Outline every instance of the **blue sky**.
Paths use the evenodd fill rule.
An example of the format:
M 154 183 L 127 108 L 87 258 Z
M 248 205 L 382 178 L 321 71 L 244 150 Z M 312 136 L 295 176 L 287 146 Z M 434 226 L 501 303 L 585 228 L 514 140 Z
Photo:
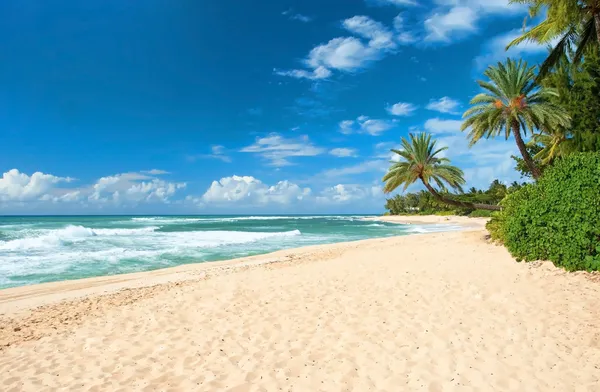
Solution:
M 458 128 L 469 99 L 479 91 L 475 82 L 487 65 L 507 57 L 503 46 L 518 33 L 526 11 L 503 0 L 345 0 L 263 1 L 205 0 L 201 2 L 157 0 L 138 2 L 109 0 L 71 1 L 33 1 L 0 3 L 0 127 L 0 213 L 157 213 L 367 213 L 384 211 L 381 179 L 390 159 L 389 149 L 410 132 L 425 130 L 434 133 L 441 143 L 450 147 L 448 157 L 464 170 L 469 186 L 485 186 L 496 177 L 504 181 L 519 180 L 509 156 L 516 152 L 513 142 L 501 139 L 482 142 L 470 150 Z M 546 50 L 529 44 L 508 54 L 538 60 Z

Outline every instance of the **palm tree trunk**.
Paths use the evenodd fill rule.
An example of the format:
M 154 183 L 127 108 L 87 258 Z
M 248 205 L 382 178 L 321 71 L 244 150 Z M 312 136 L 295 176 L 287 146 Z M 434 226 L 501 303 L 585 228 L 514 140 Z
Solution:
M 535 164 L 529 153 L 526 148 L 526 146 L 521 136 L 520 127 L 519 123 L 515 121 L 512 124 L 513 133 L 515 138 L 516 143 L 523 158 L 527 166 L 531 172 L 534 179 L 538 179 L 541 175 L 539 168 Z
M 600 46 L 600 12 L 598 11 L 597 11 L 593 13 L 597 38 L 597 42 Z
M 444 203 L 458 207 L 466 208 L 487 210 L 496 211 L 500 211 L 501 207 L 496 205 L 480 204 L 476 203 L 464 202 L 446 198 L 437 192 L 429 183 L 425 181 L 421 177 L 421 180 L 427 189 L 435 198 Z

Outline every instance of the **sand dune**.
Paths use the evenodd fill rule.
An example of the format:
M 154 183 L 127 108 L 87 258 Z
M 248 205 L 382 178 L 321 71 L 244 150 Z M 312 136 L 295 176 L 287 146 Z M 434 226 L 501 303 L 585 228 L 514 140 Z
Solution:
M 188 266 L 160 272 L 60 283 L 0 291 L 0 372 L 1 391 L 41 391 L 45 390 L 110 391 L 455 391 L 600 391 L 600 286 L 588 273 L 567 274 L 547 264 L 516 264 L 503 248 L 484 243 L 482 230 L 379 239 L 279 252 L 232 263 Z M 129 286 L 136 289 L 116 291 Z

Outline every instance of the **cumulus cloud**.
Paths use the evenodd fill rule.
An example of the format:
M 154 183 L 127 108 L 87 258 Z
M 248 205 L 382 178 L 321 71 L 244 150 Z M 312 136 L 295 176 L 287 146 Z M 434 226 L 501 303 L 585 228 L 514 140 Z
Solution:
M 342 21 L 341 26 L 347 31 L 356 36 L 334 38 L 313 48 L 304 60 L 304 64 L 309 70 L 301 69 L 283 70 L 275 69 L 274 72 L 279 75 L 292 77 L 300 79 L 309 79 L 314 80 L 330 78 L 332 71 L 353 72 L 364 68 L 390 54 L 395 52 L 399 44 L 406 44 L 414 41 L 414 37 L 408 32 L 403 30 L 402 18 L 400 15 L 394 23 L 394 29 L 389 28 L 383 24 L 367 16 L 358 15 Z
M 424 125 L 425 130 L 433 134 L 452 133 L 459 133 L 462 125 L 462 120 L 445 120 L 437 118 L 433 118 L 427 120 Z
M 251 176 L 235 176 L 221 178 L 219 181 L 214 181 L 209 188 L 204 194 L 201 199 L 205 204 L 215 204 L 220 205 L 234 203 L 241 203 L 250 205 L 257 204 L 263 205 L 272 203 L 281 204 L 289 204 L 295 201 L 300 201 L 309 196 L 311 192 L 310 188 L 301 188 L 297 184 L 287 181 L 281 181 L 274 185 L 268 186 L 261 181 Z
M 286 138 L 275 132 L 264 137 L 258 137 L 252 145 L 242 148 L 241 152 L 257 154 L 268 161 L 269 165 L 277 167 L 292 165 L 288 158 L 295 157 L 304 157 L 320 155 L 326 151 L 324 149 L 316 146 L 309 140 L 308 136 L 304 135 L 298 138 Z
M 12 169 L 4 173 L 0 181 L 0 201 L 8 202 L 19 201 L 29 201 L 39 199 L 52 190 L 60 183 L 67 183 L 74 180 L 69 177 L 61 177 L 40 172 L 35 172 L 30 176 L 16 169 Z
M 116 204 L 123 203 L 155 202 L 168 203 L 170 199 L 177 191 L 186 188 L 186 183 L 178 183 L 168 182 L 161 179 L 134 172 L 114 175 L 100 178 L 93 184 L 91 194 L 87 197 L 88 201 L 94 202 L 105 203 L 112 202 Z
M 399 102 L 397 103 L 387 107 L 386 110 L 391 114 L 395 116 L 408 116 L 412 115 L 417 108 L 418 107 L 410 103 L 403 102 Z
M 425 40 L 431 42 L 449 42 L 456 38 L 460 38 L 477 31 L 477 25 L 481 18 L 493 15 L 498 16 L 512 15 L 526 12 L 526 7 L 515 4 L 509 4 L 508 0 L 437 0 L 438 7 L 424 20 L 424 26 L 426 34 Z
M 0 180 L 0 201 L 4 202 L 4 207 L 10 206 L 12 202 L 26 202 L 36 205 L 43 202 L 58 203 L 77 203 L 100 204 L 111 203 L 118 205 L 146 202 L 170 203 L 170 199 L 177 191 L 185 188 L 186 184 L 165 181 L 155 176 L 168 173 L 163 170 L 153 169 L 140 172 L 133 172 L 113 175 L 100 178 L 91 185 L 71 189 L 60 187 L 64 183 L 69 183 L 74 180 L 69 177 L 59 177 L 54 175 L 37 172 L 30 176 L 13 169 L 3 174 Z
M 452 37 L 458 33 L 472 32 L 476 30 L 475 22 L 477 21 L 478 15 L 473 8 L 457 6 L 459 7 L 453 7 L 446 11 L 436 12 L 424 21 L 424 26 L 427 33 L 425 40 L 435 42 L 449 42 Z
M 334 148 L 329 151 L 329 154 L 338 157 L 356 157 L 357 153 L 356 149 L 350 148 Z
M 426 107 L 429 110 L 441 112 L 441 113 L 456 114 L 460 104 L 458 101 L 446 96 L 436 100 L 431 100 Z
M 339 131 L 344 134 L 362 133 L 369 134 L 373 136 L 377 136 L 395 127 L 395 120 L 373 119 L 363 115 L 358 117 L 356 120 L 344 120 L 339 123 Z

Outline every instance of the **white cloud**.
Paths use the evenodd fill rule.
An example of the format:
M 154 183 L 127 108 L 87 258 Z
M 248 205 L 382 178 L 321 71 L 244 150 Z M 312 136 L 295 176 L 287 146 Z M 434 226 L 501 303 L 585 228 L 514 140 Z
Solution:
M 355 129 L 354 127 L 356 123 L 352 120 L 344 120 L 339 123 L 339 129 L 340 133 L 348 135 L 354 133 Z
M 391 114 L 395 116 L 409 116 L 413 114 L 413 113 L 417 108 L 418 107 L 410 103 L 400 102 L 399 102 L 395 104 L 387 107 L 386 110 Z
M 353 37 L 342 37 L 332 39 L 326 44 L 320 45 L 312 49 L 306 61 L 307 65 L 314 69 L 321 67 L 343 71 L 355 71 L 364 67 L 372 62 L 380 59 L 382 55 L 382 51 L 375 47 L 370 46 Z
M 427 34 L 424 40 L 432 42 L 449 42 L 452 37 L 457 33 L 472 32 L 476 30 L 475 23 L 479 17 L 473 8 L 459 6 L 453 7 L 446 11 L 437 12 L 433 14 L 425 20 L 424 25 Z
M 373 136 L 377 136 L 395 127 L 395 120 L 373 119 L 363 115 L 358 117 L 356 121 L 352 120 L 345 120 L 339 123 L 339 131 L 344 134 L 361 133 L 369 134 Z
M 294 13 L 292 9 L 290 9 L 283 12 L 282 11 L 282 15 L 290 17 L 289 18 L 289 19 L 298 21 L 306 23 L 310 22 L 314 19 L 310 17 L 299 13 Z
M 281 181 L 272 186 L 268 186 L 259 180 L 251 176 L 235 176 L 222 178 L 218 181 L 214 181 L 209 188 L 204 194 L 201 199 L 205 204 L 217 204 L 217 205 L 242 203 L 247 205 L 276 203 L 277 204 L 288 204 L 302 200 L 311 194 L 310 188 L 300 188 L 298 185 L 288 181 Z
M 385 25 L 366 16 L 358 15 L 342 21 L 342 27 L 351 33 L 359 37 L 338 37 L 313 48 L 303 62 L 310 70 L 295 69 L 291 70 L 283 70 L 275 69 L 274 72 L 278 75 L 315 80 L 329 78 L 334 70 L 345 72 L 353 72 L 363 69 L 372 63 L 381 59 L 390 53 L 394 53 L 399 43 L 404 44 L 413 42 L 414 38 L 410 33 L 396 29 L 393 31 Z M 396 27 L 400 28 L 400 23 L 396 23 Z
M 0 180 L 0 200 L 6 203 L 3 207 L 9 206 L 15 202 L 26 202 L 37 205 L 41 202 L 62 203 L 88 203 L 102 204 L 110 202 L 116 205 L 145 202 L 152 202 L 169 203 L 171 197 L 178 191 L 186 187 L 186 183 L 177 183 L 169 182 L 159 179 L 154 175 L 166 174 L 166 171 L 155 169 L 139 172 L 133 172 L 113 175 L 100 178 L 91 185 L 73 189 L 61 188 L 59 184 L 74 181 L 69 177 L 61 177 L 38 172 L 29 176 L 14 169 L 3 174 Z
M 296 138 L 286 138 L 276 133 L 273 133 L 265 137 L 260 137 L 256 138 L 255 143 L 240 150 L 241 152 L 252 153 L 256 153 L 268 160 L 270 165 L 278 167 L 287 166 L 293 164 L 287 159 L 291 157 L 303 157 L 321 155 L 325 150 L 312 144 L 306 135 Z
M 533 42 L 525 42 L 513 47 L 506 51 L 506 47 L 509 43 L 522 34 L 521 29 L 516 29 L 496 36 L 483 45 L 482 53 L 474 59 L 476 68 L 480 70 L 499 61 L 503 61 L 507 58 L 520 58 L 547 53 L 547 45 L 540 45 Z M 555 46 L 559 39 L 555 39 L 548 45 Z
M 164 170 L 156 169 L 153 169 L 149 170 L 145 170 L 140 172 L 143 173 L 153 175 L 163 175 L 170 174 L 170 172 Z
M 431 100 L 429 104 L 425 107 L 429 110 L 436 111 L 443 113 L 456 114 L 456 111 L 460 105 L 458 101 L 446 96 L 436 100 Z
M 215 159 L 220 160 L 224 162 L 229 163 L 233 160 L 226 154 L 226 150 L 224 146 L 220 145 L 212 145 L 210 154 L 200 154 L 187 156 L 187 158 L 191 163 L 199 159 Z
M 282 76 L 286 76 L 291 77 L 298 79 L 303 79 L 316 80 L 325 79 L 329 78 L 332 74 L 330 70 L 322 66 L 320 66 L 311 71 L 295 69 L 291 70 L 282 70 L 274 69 L 275 74 Z
M 435 10 L 424 22 L 424 26 L 426 33 L 425 40 L 431 42 L 449 42 L 455 38 L 459 38 L 477 31 L 477 24 L 482 18 L 492 16 L 509 16 L 526 12 L 526 7 L 515 4 L 509 4 L 508 0 L 437 0 L 436 2 L 439 6 Z
M 112 202 L 116 204 L 128 203 L 151 202 L 155 202 L 168 203 L 170 198 L 178 191 L 186 187 L 187 183 L 177 183 L 169 182 L 153 177 L 138 173 L 132 172 L 99 178 L 91 188 L 91 192 L 87 198 L 87 201 L 105 203 Z
M 460 120 L 444 120 L 437 118 L 427 119 L 424 126 L 425 130 L 433 134 L 452 133 L 459 133 L 463 122 Z
M 344 20 L 343 23 L 344 28 L 350 32 L 369 40 L 369 46 L 373 48 L 382 49 L 392 49 L 396 47 L 393 33 L 381 23 L 374 20 L 366 16 L 354 16 L 354 17 Z
M 30 176 L 16 169 L 12 169 L 4 173 L 0 181 L 0 201 L 8 202 L 19 201 L 27 201 L 36 200 L 43 196 L 54 188 L 58 184 L 62 182 L 70 182 L 74 180 L 69 177 L 62 177 L 36 172 Z
M 335 148 L 331 150 L 330 149 L 329 154 L 338 157 L 356 157 L 357 153 L 356 149 L 350 148 Z
M 317 196 L 316 201 L 320 203 L 333 204 L 354 202 L 368 199 L 372 202 L 372 199 L 378 199 L 383 197 L 382 187 L 377 185 L 365 186 L 354 184 L 340 184 L 327 188 L 321 192 L 319 196 Z
M 398 14 L 394 19 L 393 24 L 395 30 L 397 34 L 396 39 L 400 44 L 404 45 L 413 43 L 418 39 L 410 32 L 405 30 L 405 22 L 402 14 Z

